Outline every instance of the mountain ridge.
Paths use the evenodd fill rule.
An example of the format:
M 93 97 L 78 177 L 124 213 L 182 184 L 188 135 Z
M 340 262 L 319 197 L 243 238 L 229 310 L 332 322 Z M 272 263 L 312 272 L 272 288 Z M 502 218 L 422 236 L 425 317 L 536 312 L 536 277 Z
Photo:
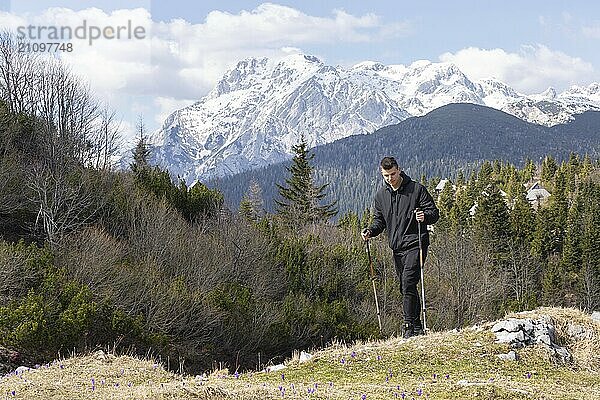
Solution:
M 408 66 L 390 65 L 366 61 L 349 68 L 328 66 L 315 56 L 293 54 L 280 60 L 250 58 L 241 61 L 225 74 L 209 94 L 192 105 L 173 112 L 155 135 L 153 161 L 188 182 L 229 175 L 291 158 L 291 148 L 303 135 L 310 147 L 316 147 L 349 136 L 369 133 L 414 116 L 421 116 L 439 107 L 453 103 L 469 103 L 494 107 L 527 121 L 547 126 L 568 122 L 576 115 L 588 110 L 600 110 L 600 85 L 596 83 L 585 87 L 573 87 L 559 94 L 552 88 L 538 95 L 523 95 L 494 78 L 472 81 L 452 63 L 433 63 L 426 60 L 417 61 Z

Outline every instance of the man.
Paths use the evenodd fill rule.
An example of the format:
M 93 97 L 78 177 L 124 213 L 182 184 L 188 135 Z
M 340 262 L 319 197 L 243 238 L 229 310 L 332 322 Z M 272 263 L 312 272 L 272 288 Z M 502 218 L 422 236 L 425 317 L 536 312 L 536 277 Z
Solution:
M 400 281 L 403 298 L 404 338 L 423 334 L 423 327 L 420 316 L 421 312 L 421 304 L 417 288 L 420 281 L 420 268 L 418 227 L 417 223 L 421 223 L 421 240 L 423 251 L 423 263 L 426 256 L 429 243 L 429 237 L 426 226 L 433 224 L 439 219 L 439 212 L 431 196 L 424 186 L 414 181 L 400 169 L 396 160 L 392 157 L 384 157 L 380 163 L 381 173 L 385 182 L 382 188 L 376 193 L 374 201 L 374 220 L 371 226 L 362 230 L 361 234 L 364 240 L 374 237 L 386 230 L 390 247 L 393 251 L 393 255 L 397 277 Z

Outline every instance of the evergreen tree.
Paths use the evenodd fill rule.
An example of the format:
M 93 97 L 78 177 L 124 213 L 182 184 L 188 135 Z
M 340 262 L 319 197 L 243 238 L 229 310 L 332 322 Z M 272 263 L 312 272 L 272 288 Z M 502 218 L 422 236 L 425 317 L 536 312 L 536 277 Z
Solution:
M 547 207 L 539 207 L 535 216 L 535 227 L 532 244 L 532 253 L 540 257 L 541 259 L 546 260 L 551 253 L 552 249 L 552 236 L 554 228 L 554 221 L 552 211 Z
M 496 260 L 500 261 L 506 256 L 507 244 L 510 234 L 510 227 L 508 223 L 509 217 L 508 210 L 504 199 L 496 185 L 491 184 L 480 195 L 477 200 L 477 206 L 474 218 L 474 227 L 478 238 L 482 243 L 486 244 Z
M 313 168 L 310 163 L 314 156 L 307 147 L 307 143 L 303 136 L 300 142 L 292 147 L 294 154 L 291 167 L 286 168 L 291 175 L 285 182 L 286 186 L 277 184 L 280 199 L 275 201 L 277 205 L 277 213 L 288 223 L 293 226 L 303 226 L 312 223 L 322 222 L 337 214 L 336 201 L 324 205 L 320 204 L 326 195 L 325 190 L 329 184 L 325 184 L 318 186 L 313 183 Z
M 149 169 L 149 159 L 151 152 L 147 139 L 143 117 L 139 115 L 138 120 L 136 127 L 139 136 L 136 146 L 132 152 L 133 154 L 133 163 L 130 164 L 130 169 L 136 174 L 143 173 Z
M 526 199 L 524 193 L 520 193 L 514 197 L 512 210 L 510 212 L 510 222 L 512 237 L 520 244 L 525 244 L 529 246 L 533 238 L 535 226 L 535 218 L 532 207 Z
M 525 162 L 525 165 L 522 174 L 522 181 L 527 183 L 532 181 L 536 173 L 537 168 L 535 164 L 532 160 L 528 158 Z
M 242 199 L 240 203 L 239 211 L 244 217 L 250 221 L 256 222 L 262 218 L 265 215 L 264 204 L 261 187 L 255 179 L 252 179 L 247 192 Z
M 558 169 L 555 178 L 554 192 L 553 192 L 549 202 L 549 208 L 551 212 L 552 219 L 551 223 L 553 228 L 552 231 L 551 244 L 552 252 L 559 254 L 562 250 L 565 230 L 567 223 L 567 216 L 569 207 L 566 176 L 563 171 L 563 167 Z
M 465 181 L 465 177 L 462 170 L 463 169 L 459 170 L 457 177 L 457 181 L 456 183 L 457 189 L 461 188 L 462 186 L 466 184 Z
M 591 160 L 588 154 L 586 154 L 583 159 L 580 171 L 580 180 L 585 180 L 593 170 L 594 168 Z
M 477 177 L 477 185 L 479 190 L 482 191 L 490 185 L 493 181 L 493 168 L 490 162 L 486 160 L 482 165 L 480 169 L 479 173 Z
M 450 212 L 449 220 L 455 228 L 463 227 L 467 227 L 470 220 L 470 216 L 469 211 L 474 203 L 473 199 L 469 196 L 469 192 L 466 186 L 462 185 L 461 186 L 457 186 L 454 204 Z
M 579 246 L 580 256 L 579 283 L 580 305 L 589 310 L 597 310 L 600 306 L 600 184 L 595 183 L 590 179 L 586 179 L 581 186 L 579 202 L 582 204 L 580 223 L 581 229 Z
M 450 214 L 455 202 L 455 193 L 452 182 L 448 180 L 445 185 L 439 196 L 437 203 L 442 221 L 446 219 Z
M 556 162 L 552 156 L 547 156 L 542 160 L 541 173 L 541 179 L 542 185 L 548 188 L 552 188 L 552 183 L 554 179 L 554 176 L 558 168 L 558 166 Z

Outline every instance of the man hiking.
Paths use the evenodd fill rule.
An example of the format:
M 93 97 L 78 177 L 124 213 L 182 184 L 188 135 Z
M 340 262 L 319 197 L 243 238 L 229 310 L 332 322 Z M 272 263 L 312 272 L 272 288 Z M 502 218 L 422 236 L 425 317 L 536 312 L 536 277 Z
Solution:
M 418 231 L 421 231 L 421 241 L 424 263 L 429 243 L 429 237 L 426 225 L 434 224 L 439 218 L 439 212 L 432 197 L 423 185 L 414 181 L 400 169 L 396 160 L 392 157 L 384 157 L 380 162 L 381 172 L 385 182 L 375 195 L 374 204 L 374 219 L 371 226 L 363 229 L 361 233 L 363 239 L 367 240 L 380 234 L 385 228 L 388 238 L 389 246 L 393 251 L 393 255 L 396 273 L 400 283 L 403 296 L 403 315 L 404 321 L 403 334 L 404 338 L 424 334 L 423 327 L 420 316 L 421 312 L 421 303 L 417 289 L 420 279 L 421 268 L 420 264 Z M 421 230 L 417 224 L 421 224 Z

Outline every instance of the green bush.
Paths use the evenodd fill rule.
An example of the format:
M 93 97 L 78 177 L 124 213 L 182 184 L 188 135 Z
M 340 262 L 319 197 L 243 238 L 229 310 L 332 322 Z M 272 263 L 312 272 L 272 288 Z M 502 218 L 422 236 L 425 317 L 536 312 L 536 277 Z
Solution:
M 124 338 L 125 343 L 143 348 L 154 345 L 163 347 L 167 344 L 164 336 L 147 332 L 144 328 L 144 322 L 142 316 L 131 316 L 105 302 L 98 303 L 87 286 L 68 279 L 64 270 L 56 268 L 53 264 L 53 256 L 49 249 L 24 244 L 10 245 L 2 243 L 0 246 L 5 256 L 23 260 L 30 273 L 40 276 L 38 280 L 23 282 L 30 286 L 24 295 L 14 297 L 0 307 L 0 343 L 18 348 L 30 354 L 46 358 L 54 357 L 58 352 L 77 350 L 81 351 L 97 345 L 109 345 Z

